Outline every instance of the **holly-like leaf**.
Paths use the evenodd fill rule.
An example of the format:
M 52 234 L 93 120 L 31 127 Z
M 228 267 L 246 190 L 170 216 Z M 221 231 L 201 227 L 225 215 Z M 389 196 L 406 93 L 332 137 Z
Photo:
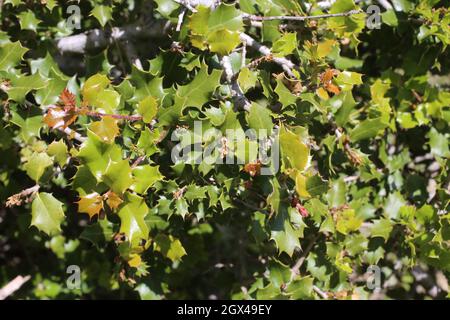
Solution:
M 431 148 L 431 152 L 436 155 L 441 157 L 445 157 L 449 158 L 450 156 L 449 143 L 449 139 L 446 138 L 445 135 L 439 133 L 436 129 L 432 128 L 429 133 L 429 137 L 430 141 L 429 143 Z
M 35 181 L 38 182 L 45 172 L 47 168 L 53 164 L 53 160 L 49 157 L 47 153 L 43 152 L 38 152 L 40 153 L 34 152 L 31 156 L 28 161 L 25 165 L 25 169 L 29 177 Z
M 247 118 L 248 123 L 250 128 L 256 130 L 257 135 L 260 130 L 266 130 L 267 134 L 270 134 L 273 127 L 272 119 L 269 110 L 256 103 L 252 103 Z
M 123 202 L 122 198 L 117 194 L 111 191 L 108 191 L 104 196 L 105 199 L 106 197 L 106 202 L 109 207 L 113 210 L 117 209 Z
M 53 156 L 54 158 L 58 163 L 60 167 L 63 167 L 67 162 L 69 157 L 68 153 L 68 149 L 66 145 L 63 140 L 59 140 L 57 141 L 53 141 L 48 147 L 47 151 L 48 155 Z
M 282 126 L 280 129 L 279 138 L 282 156 L 285 167 L 295 169 L 301 172 L 305 169 L 309 161 L 309 149 L 306 144 L 302 142 L 300 136 Z
M 99 121 L 93 122 L 90 126 L 90 130 L 100 138 L 104 142 L 110 144 L 114 143 L 115 138 L 120 132 L 119 128 L 117 124 L 117 120 L 109 116 L 105 116 Z
M 387 219 L 381 218 L 382 219 L 375 220 L 372 225 L 370 229 L 371 237 L 381 237 L 385 239 L 385 241 L 387 241 L 391 232 L 393 228 L 392 222 L 391 221 Z
M 86 80 L 84 84 L 82 89 L 83 101 L 84 105 L 96 106 L 98 99 L 98 94 L 104 91 L 110 83 L 110 80 L 104 75 L 99 74 L 95 74 Z
M 90 131 L 88 131 L 88 139 L 83 143 L 77 156 L 79 158 L 84 162 L 94 176 L 100 181 L 109 164 L 110 160 L 114 161 L 118 161 L 122 159 L 122 155 L 121 150 L 117 145 L 113 144 L 107 144 L 102 141 L 97 135 Z
M 108 165 L 107 169 L 102 177 L 104 182 L 110 187 L 113 192 L 120 194 L 124 193 L 132 184 L 133 182 L 132 172 L 128 160 L 122 160 L 117 162 L 111 161 Z
M 273 52 L 275 56 L 279 56 L 283 57 L 288 55 L 292 53 L 297 47 L 297 38 L 296 33 L 290 32 L 291 33 L 286 33 L 281 36 L 280 38 L 275 41 L 272 47 L 272 52 Z
M 144 220 L 147 215 L 149 210 L 143 198 L 136 195 L 130 193 L 126 193 L 124 197 L 124 202 L 119 209 L 118 214 L 120 218 L 121 222 L 120 232 L 123 232 L 126 236 L 128 241 L 132 247 L 136 247 L 140 245 L 141 240 L 148 240 L 149 230 Z
M 288 213 L 287 209 L 284 204 L 276 216 L 271 224 L 271 237 L 270 239 L 274 240 L 280 253 L 285 252 L 290 256 L 292 256 L 295 249 L 300 248 L 300 244 L 299 239 L 303 237 L 303 233 L 301 229 L 295 229 L 291 223 Z
M 13 100 L 20 103 L 24 102 L 26 96 L 30 91 L 43 88 L 47 85 L 47 81 L 38 73 L 29 76 L 21 75 L 12 75 L 10 80 L 11 86 L 7 91 L 9 99 Z
M 52 69 L 50 76 L 52 77 L 48 81 L 46 86 L 37 90 L 35 96 L 36 102 L 43 106 L 53 105 L 57 103 L 59 99 L 59 95 L 62 90 L 66 88 L 67 81 L 65 80 Z
M 7 71 L 11 68 L 17 65 L 22 59 L 24 55 L 29 49 L 23 47 L 19 41 L 14 42 L 8 42 L 1 44 L 0 49 L 0 71 Z
M 208 35 L 207 40 L 208 41 L 210 50 L 221 55 L 228 55 L 240 42 L 240 37 L 238 32 L 232 31 L 226 29 L 222 29 L 213 32 Z
M 42 20 L 37 19 L 33 11 L 29 10 L 22 12 L 18 15 L 19 22 L 22 29 L 26 29 L 31 30 L 36 32 L 38 25 L 41 21 Z
M 171 235 L 168 236 L 163 234 L 160 234 L 155 237 L 154 242 L 154 250 L 160 252 L 164 256 L 170 259 L 172 262 L 180 260 L 186 253 L 186 252 L 180 241 Z
M 379 132 L 387 127 L 387 124 L 380 117 L 375 119 L 368 119 L 363 121 L 356 126 L 350 133 L 350 139 L 355 142 L 366 139 L 372 138 L 378 135 Z
M 338 212 L 338 215 L 336 219 L 336 230 L 343 234 L 347 234 L 350 232 L 358 230 L 362 224 L 362 220 L 360 218 L 355 215 L 355 213 L 354 209 L 345 209 L 345 210 Z
M 91 219 L 96 215 L 98 215 L 103 208 L 103 200 L 102 196 L 95 192 L 84 196 L 81 196 L 79 201 L 77 202 L 78 206 L 78 212 L 83 213 L 87 213 Z
M 48 109 L 42 121 L 49 127 L 54 129 L 65 128 L 69 126 L 77 120 L 78 114 L 73 110 L 68 110 L 66 111 L 62 108 L 54 106 Z
M 61 224 L 65 217 L 63 210 L 62 204 L 60 201 L 53 197 L 53 195 L 48 193 L 43 192 L 36 195 L 32 203 L 32 216 L 31 225 L 37 227 L 41 231 L 45 232 L 46 234 L 51 235 L 55 234 L 61 231 Z
M 146 98 L 139 102 L 138 107 L 138 113 L 143 117 L 143 121 L 146 123 L 150 123 L 156 115 L 157 113 L 158 108 L 158 104 L 155 98 L 151 96 L 146 97 Z
M 133 169 L 132 172 L 134 177 L 134 181 L 131 189 L 140 194 L 145 194 L 150 187 L 156 182 L 161 180 L 165 177 L 159 172 L 159 166 L 154 166 L 145 165 L 143 166 L 139 166 Z
M 107 22 L 112 19 L 112 8 L 109 6 L 99 5 L 95 5 L 94 9 L 91 11 L 91 15 L 95 17 L 101 25 L 103 28 Z

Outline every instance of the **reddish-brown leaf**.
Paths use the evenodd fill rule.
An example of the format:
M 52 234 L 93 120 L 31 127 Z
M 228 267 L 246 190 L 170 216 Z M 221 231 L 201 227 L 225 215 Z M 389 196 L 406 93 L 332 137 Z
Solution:
M 66 110 L 56 106 L 54 106 L 49 108 L 43 120 L 45 124 L 46 124 L 51 128 L 66 128 L 76 120 L 78 115 L 77 116 L 76 110 L 73 109 L 65 111 Z
M 244 171 L 248 173 L 253 177 L 260 174 L 261 167 L 261 163 L 258 161 L 254 163 L 251 163 L 245 164 L 244 169 Z
M 62 106 L 63 106 L 65 111 L 67 111 L 75 109 L 76 107 L 75 95 L 72 93 L 66 88 L 65 88 L 60 95 L 60 99 Z

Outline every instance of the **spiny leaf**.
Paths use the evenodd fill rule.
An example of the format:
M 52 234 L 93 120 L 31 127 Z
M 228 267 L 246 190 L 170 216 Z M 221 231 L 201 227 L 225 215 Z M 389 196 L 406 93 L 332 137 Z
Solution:
M 145 203 L 144 199 L 136 195 L 130 193 L 126 193 L 124 197 L 124 202 L 119 209 L 118 214 L 120 218 L 121 222 L 120 232 L 123 232 L 126 236 L 132 247 L 138 247 L 142 239 L 147 240 L 148 238 L 149 230 L 144 220 L 148 212 L 148 208 Z
M 154 250 L 160 252 L 164 256 L 168 258 L 172 261 L 177 261 L 181 259 L 186 253 L 186 252 L 180 241 L 171 235 L 168 236 L 163 234 L 160 234 L 154 238 Z
M 81 213 L 87 213 L 91 219 L 96 215 L 98 215 L 103 208 L 103 198 L 97 193 L 96 192 L 83 196 L 81 196 L 79 201 L 77 202 L 78 206 L 78 211 Z
M 90 126 L 90 130 L 95 134 L 104 142 L 110 144 L 114 143 L 114 141 L 116 137 L 119 133 L 120 132 L 119 128 L 117 124 L 117 120 L 111 117 L 107 116 L 105 116 L 99 121 L 93 122 Z
M 120 194 L 124 193 L 126 189 L 127 189 L 132 185 L 133 181 L 132 172 L 128 160 L 123 160 L 115 162 L 111 160 L 106 170 L 102 177 L 105 183 L 110 187 L 113 192 Z
M 62 207 L 62 203 L 60 201 L 53 197 L 53 195 L 48 193 L 43 192 L 37 194 L 34 199 L 32 205 L 32 216 L 31 225 L 36 226 L 39 230 L 51 235 L 55 234 L 61 231 L 61 227 L 60 226 L 65 217 Z
M 29 49 L 23 47 L 19 41 L 14 42 L 8 42 L 0 46 L 0 71 L 8 71 L 8 69 L 13 67 L 17 65 L 22 59 L 24 55 Z

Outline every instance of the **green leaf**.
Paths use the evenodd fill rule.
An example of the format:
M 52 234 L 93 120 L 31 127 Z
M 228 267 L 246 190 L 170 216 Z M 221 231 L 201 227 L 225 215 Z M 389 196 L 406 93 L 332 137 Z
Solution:
M 292 32 L 288 33 L 283 34 L 280 38 L 275 41 L 272 47 L 272 52 L 273 52 L 275 56 L 282 57 L 286 56 L 292 53 L 297 47 L 297 37 L 296 33 Z
M 337 125 L 343 127 L 350 119 L 350 115 L 356 105 L 356 103 L 354 99 L 351 91 L 345 91 L 340 94 L 335 96 L 328 101 L 328 103 L 335 108 L 339 108 L 335 116 Z
M 387 24 L 389 26 L 393 27 L 397 27 L 398 25 L 398 19 L 394 10 L 390 9 L 382 13 L 381 16 L 383 23 Z
M 36 226 L 39 230 L 44 232 L 49 235 L 52 235 L 61 232 L 61 224 L 65 217 L 62 206 L 62 203 L 58 200 L 51 194 L 43 192 L 45 193 L 38 193 L 35 197 L 32 203 L 32 216 L 31 225 Z
M 114 143 L 114 141 L 120 130 L 117 124 L 117 120 L 111 117 L 101 117 L 103 118 L 99 121 L 92 122 L 90 126 L 90 130 L 102 141 L 105 143 L 110 144 Z
M 88 241 L 95 245 L 98 248 L 102 248 L 113 238 L 114 234 L 113 228 L 114 224 L 110 222 L 106 219 L 100 219 L 96 222 L 91 224 L 84 227 L 83 231 L 80 235 L 80 238 Z
M 33 112 L 28 112 L 27 114 L 23 113 L 19 113 L 12 110 L 12 115 L 11 122 L 20 127 L 20 136 L 24 141 L 28 143 L 33 137 L 40 137 L 40 130 L 42 126 L 42 118 L 43 118 L 41 114 L 36 114 Z
M 429 133 L 428 136 L 430 140 L 429 143 L 431 148 L 431 152 L 437 156 L 449 158 L 450 157 L 449 142 L 445 135 L 441 134 L 434 128 L 432 128 Z
M 91 15 L 95 17 L 98 20 L 102 27 L 104 27 L 107 22 L 112 18 L 112 6 L 96 5 L 92 11 L 91 10 Z
M 203 104 L 210 100 L 211 95 L 220 84 L 220 79 L 222 72 L 216 69 L 212 70 L 211 74 L 208 75 L 207 66 L 203 64 L 201 69 L 190 83 L 186 85 L 178 87 L 175 97 L 174 105 L 167 108 L 160 108 L 158 112 L 158 118 L 161 125 L 170 124 L 178 120 L 185 108 L 189 106 L 194 107 L 200 110 Z
M 258 134 L 258 130 L 266 130 L 269 135 L 273 127 L 272 119 L 270 113 L 268 109 L 256 103 L 252 103 L 249 111 L 247 117 L 247 121 L 250 128 L 256 130 Z
M 143 121 L 146 123 L 150 123 L 156 115 L 157 113 L 158 108 L 158 104 L 155 98 L 151 96 L 149 96 L 139 102 L 138 107 L 138 113 L 143 117 Z
M 147 215 L 149 211 L 144 199 L 136 195 L 130 193 L 126 193 L 124 198 L 124 202 L 119 209 L 118 215 L 121 221 L 120 232 L 123 232 L 126 236 L 128 241 L 132 247 L 138 247 L 142 239 L 144 240 L 148 240 L 149 230 L 144 220 Z
M 380 118 L 373 119 L 367 119 L 358 124 L 350 133 L 350 137 L 351 141 L 355 142 L 367 139 L 372 138 L 378 135 L 380 131 L 385 129 L 388 125 Z
M 239 32 L 235 32 L 224 29 L 220 29 L 222 30 L 217 30 L 208 34 L 207 41 L 208 41 L 210 50 L 221 55 L 228 55 L 240 42 Z
M 77 156 L 79 158 L 84 162 L 94 176 L 100 181 L 103 174 L 105 172 L 110 160 L 114 161 L 118 161 L 122 159 L 121 148 L 114 144 L 107 144 L 102 141 L 97 135 L 90 131 L 88 131 L 88 139 L 83 143 Z
M 276 80 L 277 84 L 274 91 L 278 96 L 279 100 L 279 102 L 281 102 L 283 106 L 283 108 L 287 106 L 296 104 L 298 97 L 291 92 L 283 83 L 282 79 L 277 78 Z
M 232 31 L 242 31 L 243 27 L 242 15 L 239 10 L 238 10 L 232 5 L 221 4 L 214 10 L 213 10 L 209 16 L 208 23 L 208 28 L 209 32 L 213 32 L 222 29 L 226 29 Z
M 34 152 L 31 156 L 28 161 L 25 165 L 26 173 L 27 171 L 28 176 L 36 182 L 38 182 L 43 175 L 47 168 L 53 164 L 53 162 L 51 158 L 44 152 L 39 152 L 41 153 Z
M 303 237 L 303 233 L 301 229 L 295 229 L 292 225 L 286 208 L 283 206 L 274 219 L 271 224 L 271 235 L 270 239 L 275 241 L 279 251 L 279 253 L 286 252 L 290 256 L 292 256 L 295 249 L 300 247 L 299 238 Z
M 354 72 L 344 71 L 340 72 L 336 79 L 337 84 L 341 87 L 343 91 L 348 91 L 352 90 L 353 86 L 362 84 L 362 74 Z
M 286 289 L 286 294 L 290 295 L 291 299 L 298 300 L 303 299 L 307 299 L 312 297 L 313 287 L 313 283 L 314 279 L 312 277 L 308 276 L 309 277 L 299 278 L 301 279 L 296 279 L 289 284 Z
M 53 105 L 57 103 L 60 95 L 62 91 L 66 88 L 67 82 L 56 73 L 52 70 L 50 76 L 51 76 L 48 81 L 46 86 L 41 88 L 36 91 L 35 98 L 37 103 L 43 106 Z
M 308 163 L 309 159 L 309 148 L 301 141 L 300 137 L 291 131 L 290 131 L 283 126 L 280 129 L 279 138 L 281 150 L 283 158 L 283 162 L 286 167 L 295 169 L 301 172 L 305 169 Z
M 106 89 L 109 84 L 110 84 L 110 80 L 104 75 L 99 74 L 95 74 L 86 80 L 83 85 L 82 92 L 83 98 L 85 103 L 89 105 L 95 105 L 98 99 L 98 94 Z
M 355 215 L 355 211 L 352 209 L 347 209 L 343 211 L 338 213 L 338 215 L 336 225 L 336 230 L 345 235 L 349 233 L 350 232 L 358 230 L 362 224 L 363 221 L 358 217 Z
M 220 70 L 214 69 L 212 70 L 211 74 L 208 74 L 206 65 L 203 65 L 199 72 L 189 84 L 181 86 L 177 89 L 177 93 L 175 99 L 175 104 L 185 106 L 191 106 L 199 108 L 205 103 L 209 101 L 211 93 L 220 85 L 220 78 L 222 73 Z
M 371 237 L 381 237 L 385 239 L 385 241 L 387 241 L 391 232 L 393 228 L 392 222 L 388 219 L 382 218 L 380 219 L 374 220 L 372 225 L 370 229 Z
M 69 157 L 68 153 L 68 149 L 66 145 L 63 140 L 59 140 L 57 141 L 53 141 L 48 147 L 47 151 L 48 155 L 53 156 L 60 166 L 61 167 L 63 167 L 67 162 Z
M 309 177 L 307 178 L 306 183 L 306 189 L 309 194 L 314 197 L 316 196 L 320 196 L 324 194 L 328 191 L 328 183 L 321 178 L 320 176 L 316 175 L 315 176 Z
M 238 82 L 240 86 L 244 93 L 245 92 L 255 86 L 258 79 L 257 74 L 246 67 L 245 67 L 240 70 L 238 77 Z
M 398 219 L 400 214 L 400 208 L 406 204 L 404 199 L 402 195 L 397 190 L 397 192 L 389 194 L 389 195 L 384 205 L 384 215 L 389 218 L 392 219 Z
M 20 103 L 23 103 L 27 94 L 32 90 L 44 88 L 49 83 L 38 73 L 30 76 L 17 75 L 19 76 L 13 75 L 10 80 L 11 82 L 11 86 L 7 91 L 9 99 L 13 100 Z
M 206 116 L 214 126 L 218 126 L 222 125 L 225 120 L 225 115 L 221 108 L 210 107 L 212 108 L 207 108 L 204 112 Z
M 36 32 L 37 26 L 41 21 L 42 20 L 37 19 L 35 15 L 31 10 L 26 10 L 28 11 L 21 12 L 18 16 L 19 21 L 21 28 L 21 29 L 25 29 L 32 30 Z
M 158 130 L 151 131 L 147 126 L 142 132 L 141 130 L 141 134 L 137 144 L 137 147 L 141 150 L 142 150 L 145 155 L 149 157 L 153 154 L 158 151 L 158 147 L 155 144 L 156 142 L 159 138 L 159 134 Z
M 112 191 L 119 194 L 123 193 L 132 185 L 133 181 L 132 171 L 130 166 L 128 160 L 122 160 L 117 162 L 111 161 L 102 177 L 104 182 L 110 187 Z
M 329 206 L 332 207 L 338 207 L 346 203 L 346 187 L 345 183 L 342 178 L 338 180 L 334 181 L 331 183 L 331 187 L 327 194 L 327 198 Z
M 168 236 L 163 234 L 158 234 L 154 239 L 154 250 L 160 252 L 164 256 L 168 258 L 173 262 L 178 261 L 186 254 L 186 252 L 180 241 L 171 235 Z
M 132 173 L 134 177 L 134 181 L 131 187 L 131 189 L 140 194 L 145 194 L 150 187 L 156 182 L 164 179 L 164 177 L 159 171 L 159 166 L 143 165 L 145 166 L 139 166 L 133 169 Z
M 23 47 L 19 41 L 14 42 L 8 42 L 1 45 L 0 50 L 0 71 L 7 71 L 11 68 L 17 65 L 22 59 L 24 55 L 29 49 Z
M 155 0 L 155 1 L 157 4 L 158 5 L 156 10 L 164 17 L 168 19 L 172 12 L 179 8 L 180 5 L 174 1 L 170 0 Z

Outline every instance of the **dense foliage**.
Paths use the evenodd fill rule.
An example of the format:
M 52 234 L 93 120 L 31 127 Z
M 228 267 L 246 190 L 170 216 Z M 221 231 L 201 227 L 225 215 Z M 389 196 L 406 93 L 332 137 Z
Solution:
M 53 298 L 234 299 L 288 299 L 445 298 L 450 274 L 450 177 L 449 173 L 450 101 L 450 20 L 448 0 L 336 1 L 245 0 L 238 1 L 186 0 L 127 0 L 37 1 L 1 0 L 0 67 L 0 287 L 19 274 L 32 276 L 13 297 L 35 299 Z M 268 149 L 280 147 L 279 165 L 260 162 L 251 151 L 259 144 L 250 138 L 232 140 L 224 134 L 231 128 L 240 134 L 248 129 L 266 129 L 267 135 L 260 138 Z M 194 145 L 205 148 L 218 146 L 211 155 L 214 160 L 232 157 L 235 161 L 218 163 L 202 158 L 197 162 L 171 157 L 175 147 Z M 81 268 L 81 287 L 67 287 L 69 265 Z M 381 270 L 381 285 L 375 288 L 368 286 L 368 268 Z M 298 20 L 278 16 L 313 16 L 338 13 L 332 16 Z M 366 9 L 376 4 L 381 12 L 379 26 L 372 11 Z M 212 134 L 197 135 L 195 121 L 201 121 L 201 129 Z M 192 149 L 187 156 L 198 160 L 199 150 Z M 235 152 L 243 143 L 245 152 Z

